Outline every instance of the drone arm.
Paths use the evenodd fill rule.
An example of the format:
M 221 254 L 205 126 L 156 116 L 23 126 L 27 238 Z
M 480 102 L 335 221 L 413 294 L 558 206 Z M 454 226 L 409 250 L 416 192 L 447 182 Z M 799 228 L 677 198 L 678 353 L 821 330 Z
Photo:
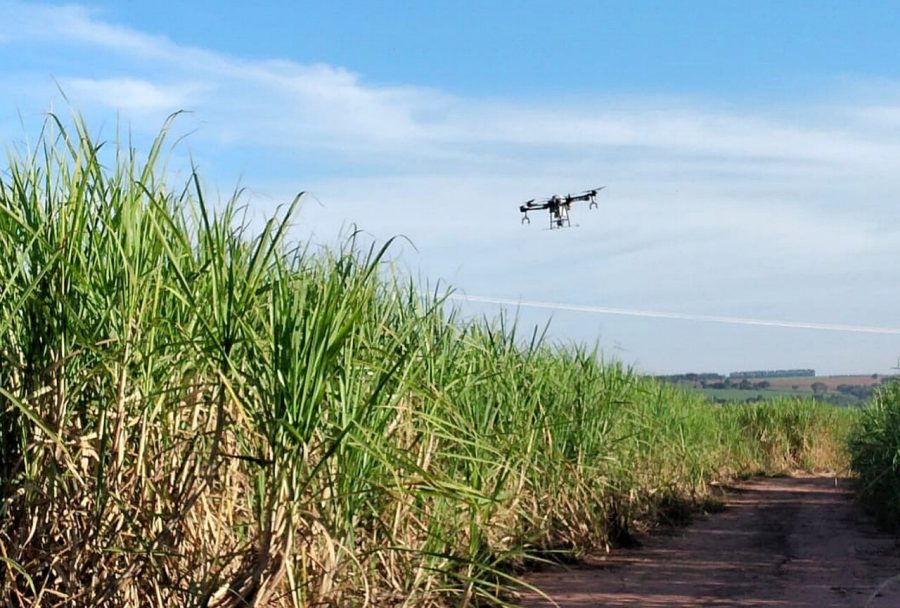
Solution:
M 534 204 L 528 203 L 530 204 L 520 205 L 520 212 L 525 213 L 532 211 L 536 211 L 548 209 L 550 205 L 546 203 L 538 204 Z
M 594 189 L 589 190 L 577 195 L 567 195 L 567 201 L 571 204 L 572 202 L 589 201 L 589 209 L 593 209 L 598 207 L 596 200 L 597 195 L 607 186 L 602 186 Z

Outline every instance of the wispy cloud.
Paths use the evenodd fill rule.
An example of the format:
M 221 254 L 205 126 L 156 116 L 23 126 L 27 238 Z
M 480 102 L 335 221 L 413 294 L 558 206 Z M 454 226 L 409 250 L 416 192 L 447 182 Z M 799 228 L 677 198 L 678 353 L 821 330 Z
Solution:
M 146 114 L 157 114 L 161 112 L 172 112 L 174 108 L 189 107 L 194 99 L 202 93 L 202 87 L 192 82 L 169 84 L 154 83 L 149 81 L 131 78 L 112 78 L 100 79 L 78 78 L 66 78 L 59 82 L 63 90 L 82 102 L 124 112 L 132 116 L 142 116 Z
M 813 322 L 742 318 L 654 311 L 578 305 L 555 302 L 546 302 L 495 298 L 465 294 L 449 294 L 449 299 L 458 301 L 484 303 L 516 308 L 520 307 L 578 312 L 593 314 L 635 317 L 722 324 L 729 325 L 775 327 L 792 329 L 885 335 L 900 335 L 900 328 L 834 324 Z
M 287 137 L 315 132 L 318 139 L 297 142 L 297 146 L 329 145 L 329 137 L 346 150 L 390 148 L 414 157 L 427 150 L 446 157 L 464 145 L 472 156 L 487 146 L 486 154 L 517 147 L 514 158 L 551 147 L 591 153 L 615 152 L 622 148 L 705 157 L 832 163 L 839 165 L 882 165 L 900 158 L 900 138 L 883 133 L 878 137 L 864 127 L 893 125 L 900 114 L 900 103 L 882 103 L 848 113 L 841 107 L 791 108 L 768 113 L 696 100 L 648 99 L 546 100 L 522 104 L 509 100 L 472 99 L 414 86 L 382 86 L 365 83 L 360 76 L 339 67 L 279 60 L 250 61 L 174 42 L 168 39 L 103 22 L 96 13 L 78 5 L 48 6 L 14 3 L 3 5 L 1 36 L 17 44 L 83 48 L 87 52 L 114 52 L 121 61 L 131 61 L 130 71 L 144 76 L 90 80 L 79 74 L 55 74 L 59 79 L 68 76 L 77 93 L 84 92 L 85 101 L 115 105 L 120 92 L 122 109 L 129 109 L 145 92 L 149 105 L 174 110 L 185 107 L 227 119 L 241 114 L 247 143 L 282 145 Z M 173 94 L 187 81 L 204 95 Z M 358 144 L 347 148 L 348 139 Z

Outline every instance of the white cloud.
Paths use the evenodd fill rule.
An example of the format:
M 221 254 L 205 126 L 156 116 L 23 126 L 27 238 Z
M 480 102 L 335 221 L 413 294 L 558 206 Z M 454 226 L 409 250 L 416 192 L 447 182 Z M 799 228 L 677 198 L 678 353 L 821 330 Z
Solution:
M 98 12 L 79 5 L 48 5 L 28 2 L 6 1 L 0 7 L 0 35 L 19 44 L 35 44 L 64 46 L 85 45 L 128 54 L 141 59 L 176 60 L 180 48 L 164 37 L 148 35 L 134 30 L 107 23 L 98 17 Z
M 92 79 L 86 78 L 66 78 L 60 81 L 61 88 L 69 95 L 93 105 L 98 105 L 121 111 L 133 116 L 141 116 L 148 114 L 171 113 L 173 109 L 190 107 L 196 97 L 203 91 L 203 87 L 196 83 L 161 84 L 133 78 Z
M 549 102 L 526 104 L 461 98 L 425 88 L 365 85 L 356 73 L 323 64 L 305 65 L 283 60 L 248 61 L 189 46 L 179 45 L 162 36 L 154 36 L 104 22 L 87 9 L 77 6 L 52 7 L 17 4 L 5 5 L 6 37 L 14 36 L 21 45 L 38 39 L 42 44 L 77 45 L 114 52 L 133 61 L 136 72 L 148 72 L 164 82 L 151 82 L 151 77 L 106 79 L 97 83 L 124 89 L 138 83 L 152 91 L 147 101 L 176 110 L 185 101 L 164 81 L 193 79 L 215 84 L 215 93 L 197 101 L 199 109 L 224 116 L 242 114 L 248 142 L 281 145 L 286 136 L 312 131 L 324 138 L 335 137 L 343 147 L 350 140 L 358 143 L 350 149 L 386 148 L 405 149 L 411 143 L 441 155 L 451 146 L 516 146 L 595 150 L 621 147 L 720 157 L 865 164 L 885 162 L 900 158 L 900 139 L 855 132 L 852 124 L 780 122 L 749 111 L 725 110 L 694 102 L 666 99 L 661 101 L 601 99 L 595 103 Z M 900 104 L 884 104 L 856 112 L 860 122 L 895 122 Z M 123 110 L 129 102 L 140 108 L 135 90 L 124 90 Z M 86 79 L 73 75 L 73 81 L 84 85 Z M 301 145 L 325 145 L 321 142 L 305 142 Z M 809 114 L 823 115 L 822 107 Z

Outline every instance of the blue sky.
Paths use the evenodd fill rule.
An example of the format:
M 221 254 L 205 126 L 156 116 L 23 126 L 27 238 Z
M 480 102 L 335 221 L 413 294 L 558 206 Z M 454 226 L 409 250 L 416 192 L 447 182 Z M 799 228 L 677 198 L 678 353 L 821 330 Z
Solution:
M 301 189 L 314 193 L 296 226 L 295 236 L 330 243 L 353 221 L 378 239 L 404 233 L 416 246 L 397 249 L 400 262 L 419 276 L 449 281 L 466 294 L 691 314 L 898 327 L 900 228 L 900 4 L 884 2 L 400 2 L 284 3 L 148 2 L 29 3 L 0 1 L 0 135 L 9 143 L 36 129 L 47 108 L 64 109 L 57 85 L 100 133 L 112 137 L 117 120 L 128 125 L 138 142 L 148 140 L 172 110 L 191 110 L 175 126 L 179 133 L 192 133 L 171 159 L 176 176 L 194 158 L 210 189 L 226 197 L 238 182 L 249 189 L 244 201 L 255 215 L 266 215 Z M 740 326 L 556 311 L 552 325 L 554 337 L 600 343 L 606 354 L 653 372 L 812 367 L 824 372 L 886 372 L 898 362 L 898 336 Z M 519 225 L 517 206 L 524 198 L 607 185 L 599 210 L 575 209 L 577 229 L 558 233 Z M 523 323 L 543 322 L 549 312 L 523 308 Z M 468 304 L 473 313 L 496 311 L 493 306 Z
M 713 94 L 719 96 L 820 93 L 835 77 L 900 77 L 900 50 L 896 44 L 900 7 L 896 2 L 781 1 L 775 2 L 658 0 L 652 2 L 550 1 L 424 1 L 267 2 L 264 11 L 259 4 L 202 0 L 188 3 L 144 2 L 92 2 L 110 21 L 232 55 L 260 60 L 279 58 L 341 66 L 359 74 L 365 82 L 385 84 L 415 84 L 449 90 L 459 94 L 542 97 L 549 94 Z

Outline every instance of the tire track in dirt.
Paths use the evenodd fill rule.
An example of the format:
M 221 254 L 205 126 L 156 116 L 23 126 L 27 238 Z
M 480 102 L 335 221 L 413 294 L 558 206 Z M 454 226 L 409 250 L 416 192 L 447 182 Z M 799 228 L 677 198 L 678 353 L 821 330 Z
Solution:
M 610 555 L 592 558 L 572 569 L 553 568 L 532 574 L 527 581 L 544 591 L 560 608 L 725 606 L 823 608 L 863 607 L 883 582 L 900 574 L 900 543 L 896 537 L 877 531 L 871 520 L 854 500 L 847 481 L 831 478 L 802 477 L 753 480 L 726 487 L 724 511 L 667 534 L 654 534 L 641 539 L 640 548 L 615 550 Z M 900 607 L 900 582 L 890 583 L 867 604 L 871 608 Z M 529 591 L 518 598 L 526 608 L 547 608 L 555 604 Z

